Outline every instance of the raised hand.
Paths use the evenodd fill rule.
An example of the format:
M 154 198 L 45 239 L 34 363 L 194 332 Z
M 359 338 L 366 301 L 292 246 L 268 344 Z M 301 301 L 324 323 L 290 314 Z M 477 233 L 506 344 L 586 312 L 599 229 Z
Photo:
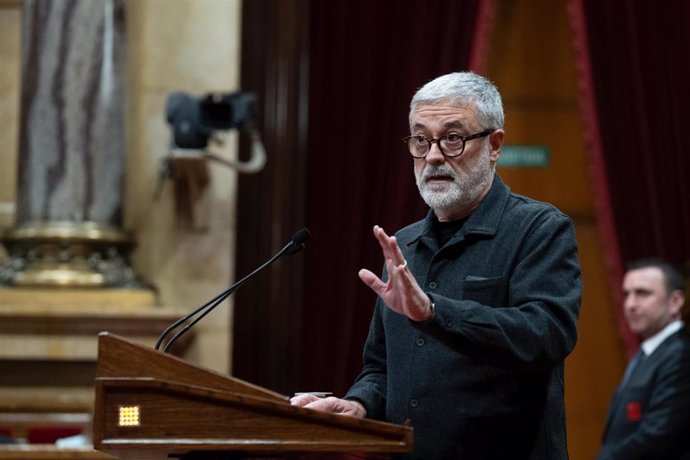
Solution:
M 430 298 L 423 291 L 410 271 L 394 236 L 388 236 L 382 228 L 375 225 L 373 231 L 382 249 L 388 275 L 388 279 L 385 283 L 371 271 L 364 269 L 360 270 L 358 274 L 361 280 L 373 290 L 384 302 L 390 309 L 409 318 L 414 321 L 422 322 L 427 321 L 433 316 L 433 310 Z

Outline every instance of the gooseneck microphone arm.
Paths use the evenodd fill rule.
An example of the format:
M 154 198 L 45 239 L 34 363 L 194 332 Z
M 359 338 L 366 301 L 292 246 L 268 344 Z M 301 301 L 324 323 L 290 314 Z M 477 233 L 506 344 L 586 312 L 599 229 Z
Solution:
M 279 258 L 285 255 L 290 255 L 301 251 L 304 247 L 304 243 L 311 235 L 308 229 L 303 228 L 294 235 L 291 240 L 282 249 L 263 264 L 247 275 L 227 289 L 219 293 L 215 297 L 173 323 L 166 328 L 161 334 L 156 342 L 155 349 L 159 350 L 165 338 L 175 330 L 180 328 L 165 345 L 162 351 L 165 352 L 181 337 L 190 329 L 231 295 L 251 278 L 265 269 L 273 263 Z

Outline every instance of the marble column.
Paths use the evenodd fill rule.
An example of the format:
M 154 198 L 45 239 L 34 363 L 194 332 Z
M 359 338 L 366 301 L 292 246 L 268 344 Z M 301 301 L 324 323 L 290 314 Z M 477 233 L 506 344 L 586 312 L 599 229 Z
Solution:
M 0 284 L 18 286 L 134 286 L 138 283 L 126 259 L 133 239 L 121 229 L 125 159 L 124 113 L 125 57 L 125 0 L 24 0 L 22 5 L 22 81 L 20 111 L 19 160 L 16 225 L 2 237 L 11 259 L 0 268 Z

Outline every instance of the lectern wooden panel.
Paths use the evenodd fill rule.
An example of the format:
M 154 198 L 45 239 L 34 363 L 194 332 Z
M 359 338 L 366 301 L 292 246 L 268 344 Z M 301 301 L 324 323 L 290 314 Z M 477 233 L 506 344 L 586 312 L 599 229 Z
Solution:
M 195 366 L 181 359 L 144 347 L 107 333 L 102 333 L 99 338 L 99 350 L 94 421 L 94 445 L 96 449 L 124 458 L 167 458 L 206 452 L 224 452 L 253 457 L 265 455 L 280 456 L 354 452 L 380 456 L 412 451 L 412 428 L 380 422 L 330 414 L 292 406 L 287 397 L 237 379 Z

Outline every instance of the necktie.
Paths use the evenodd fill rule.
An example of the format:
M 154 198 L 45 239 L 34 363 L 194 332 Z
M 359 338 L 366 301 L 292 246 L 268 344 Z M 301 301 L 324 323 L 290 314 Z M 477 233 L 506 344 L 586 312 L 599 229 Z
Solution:
M 639 348 L 637 352 L 634 356 L 630 361 L 625 371 L 622 381 L 621 386 L 625 385 L 635 369 L 644 358 L 646 356 L 642 348 Z

